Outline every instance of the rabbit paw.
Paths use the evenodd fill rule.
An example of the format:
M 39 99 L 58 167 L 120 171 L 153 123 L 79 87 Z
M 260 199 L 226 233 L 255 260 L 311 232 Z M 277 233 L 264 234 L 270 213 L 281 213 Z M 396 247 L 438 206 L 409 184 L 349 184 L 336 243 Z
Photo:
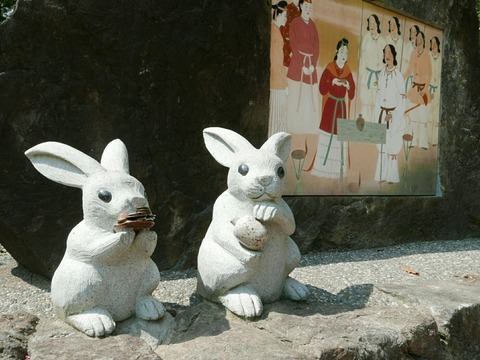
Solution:
M 250 287 L 245 285 L 241 285 L 233 289 L 232 289 L 224 295 L 219 297 L 220 302 L 228 309 L 232 312 L 239 316 L 249 318 L 260 316 L 263 310 L 263 305 L 261 300 L 257 293 Z
M 115 328 L 116 324 L 111 316 L 108 311 L 102 308 L 92 308 L 92 309 L 85 311 L 81 313 L 69 316 L 66 320 L 68 323 L 80 331 L 91 337 L 102 337 L 112 333 Z
M 308 289 L 305 285 L 298 281 L 292 278 L 288 277 L 286 280 L 284 287 L 284 293 L 285 297 L 291 300 L 298 301 L 306 300 L 310 293 Z
M 164 316 L 165 312 L 165 309 L 162 303 L 160 302 L 152 296 L 148 296 L 142 298 L 137 301 L 136 308 L 136 316 L 141 319 L 146 320 L 156 320 Z
M 277 210 L 277 206 L 274 205 L 274 203 L 268 202 L 262 202 L 260 203 L 255 205 L 253 211 L 253 216 L 257 219 L 263 221 L 268 221 L 272 219 L 276 216 Z
M 120 242 L 124 244 L 125 246 L 129 247 L 131 246 L 133 242 L 135 237 L 135 233 L 132 229 L 128 228 L 123 228 L 125 229 L 121 229 L 118 233 L 120 234 Z
M 141 230 L 135 237 L 134 243 L 134 247 L 135 247 L 147 257 L 149 257 L 152 255 L 157 243 L 157 234 L 153 231 L 145 230 Z

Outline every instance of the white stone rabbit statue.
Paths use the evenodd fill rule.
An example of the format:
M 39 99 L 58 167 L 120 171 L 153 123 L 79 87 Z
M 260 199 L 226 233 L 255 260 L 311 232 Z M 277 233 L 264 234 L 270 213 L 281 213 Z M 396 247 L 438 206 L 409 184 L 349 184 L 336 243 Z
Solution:
M 149 229 L 153 224 L 153 216 L 150 211 L 144 188 L 140 182 L 129 174 L 128 154 L 124 143 L 117 139 L 108 144 L 103 153 L 100 163 L 87 155 L 65 144 L 54 142 L 45 142 L 30 149 L 25 153 L 38 171 L 51 180 L 69 186 L 77 187 L 83 190 L 83 205 L 84 219 L 72 229 L 67 240 L 66 252 L 52 279 L 51 292 L 53 305 L 57 315 L 72 326 L 92 337 L 100 337 L 110 334 L 115 328 L 115 322 L 124 320 L 134 315 L 145 320 L 156 320 L 166 314 L 163 305 L 151 295 L 154 289 L 158 286 L 160 279 L 158 268 L 150 257 L 156 246 L 157 234 Z
M 220 164 L 229 168 L 228 177 L 228 189 L 218 197 L 214 205 L 212 221 L 199 249 L 198 260 L 197 290 L 203 297 L 221 303 L 232 312 L 243 317 L 256 317 L 263 312 L 263 302 L 274 302 L 283 295 L 290 300 L 305 300 L 309 294 L 307 287 L 288 275 L 299 265 L 301 257 L 298 247 L 290 237 L 295 229 L 294 217 L 289 207 L 281 197 L 284 191 L 286 180 L 285 162 L 289 156 L 291 137 L 288 133 L 278 133 L 269 138 L 260 149 L 256 149 L 244 138 L 231 130 L 220 128 L 208 128 L 203 131 L 206 148 Z

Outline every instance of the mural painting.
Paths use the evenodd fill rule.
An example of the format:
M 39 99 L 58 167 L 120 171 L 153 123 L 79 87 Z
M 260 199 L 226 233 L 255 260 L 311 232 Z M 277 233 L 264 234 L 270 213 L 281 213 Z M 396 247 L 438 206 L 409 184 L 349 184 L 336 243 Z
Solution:
M 441 103 L 440 84 L 443 30 L 383 7 L 363 0 L 332 0 L 284 0 L 272 3 L 269 136 L 282 130 L 292 134 L 292 150 L 287 164 L 289 180 L 286 195 L 435 195 L 437 190 L 438 136 Z

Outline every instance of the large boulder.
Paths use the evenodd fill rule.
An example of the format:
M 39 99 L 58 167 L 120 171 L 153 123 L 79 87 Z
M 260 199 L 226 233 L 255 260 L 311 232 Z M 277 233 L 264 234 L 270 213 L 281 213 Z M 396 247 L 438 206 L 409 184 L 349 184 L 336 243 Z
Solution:
M 98 160 L 105 145 L 114 138 L 122 139 L 129 150 L 132 174 L 145 184 L 153 211 L 157 214 L 155 230 L 160 236 L 154 258 L 161 270 L 186 263 L 190 266 L 195 262 L 196 251 L 210 219 L 211 203 L 224 186 L 224 179 L 203 147 L 202 129 L 209 124 L 228 123 L 245 128 L 249 124 L 258 129 L 255 139 L 261 139 L 265 125 L 255 120 L 265 116 L 268 106 L 268 39 L 269 19 L 266 5 L 255 1 L 238 3 L 159 2 L 37 1 L 33 2 L 20 0 L 12 17 L 0 25 L 0 40 L 2 51 L 0 62 L 0 117 L 2 155 L 0 162 L 2 173 L 0 224 L 0 241 L 17 260 L 32 270 L 51 277 L 64 252 L 66 237 L 73 226 L 82 219 L 80 191 L 53 184 L 36 173 L 23 154 L 29 147 L 48 140 L 63 141 Z
M 21 263 L 35 272 L 51 276 L 63 256 L 66 237 L 73 226 L 82 219 L 80 191 L 54 184 L 38 174 L 23 154 L 26 149 L 49 139 L 66 143 L 98 159 L 105 145 L 114 138 L 121 138 L 129 149 L 132 174 L 146 186 L 153 211 L 157 214 L 158 245 L 153 257 L 160 269 L 195 266 L 197 250 L 211 218 L 211 208 L 215 199 L 226 187 L 226 171 L 213 161 L 203 146 L 202 129 L 213 125 L 233 129 L 258 146 L 267 138 L 269 98 L 269 56 L 271 11 L 268 2 L 249 0 L 243 2 L 181 1 L 99 1 L 19 0 L 14 14 L 0 26 L 0 134 L 2 185 L 0 189 L 0 243 Z M 434 197 L 385 197 L 369 198 L 347 197 L 287 198 L 296 219 L 298 231 L 293 236 L 302 251 L 380 246 L 411 241 L 442 239 L 459 239 L 480 234 L 480 151 L 477 143 L 480 135 L 479 78 L 478 24 L 474 2 L 442 0 L 386 0 L 386 4 L 444 28 L 445 40 L 442 90 L 443 98 L 439 153 L 441 195 Z

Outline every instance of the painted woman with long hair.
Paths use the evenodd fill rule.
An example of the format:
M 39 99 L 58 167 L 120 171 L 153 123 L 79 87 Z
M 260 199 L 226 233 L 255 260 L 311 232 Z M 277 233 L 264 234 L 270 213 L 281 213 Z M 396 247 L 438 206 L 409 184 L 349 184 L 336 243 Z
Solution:
M 341 143 L 337 140 L 337 120 L 340 118 L 348 118 L 348 113 L 349 107 L 346 105 L 355 97 L 355 84 L 350 67 L 347 63 L 348 55 L 348 40 L 344 38 L 337 43 L 335 54 L 333 61 L 329 63 L 323 72 L 320 80 L 319 87 L 320 93 L 323 97 L 322 115 L 319 127 L 320 131 L 316 156 L 313 168 L 311 172 L 314 175 L 327 178 L 339 178 L 342 164 L 342 151 L 346 154 L 346 144 L 342 150 Z

